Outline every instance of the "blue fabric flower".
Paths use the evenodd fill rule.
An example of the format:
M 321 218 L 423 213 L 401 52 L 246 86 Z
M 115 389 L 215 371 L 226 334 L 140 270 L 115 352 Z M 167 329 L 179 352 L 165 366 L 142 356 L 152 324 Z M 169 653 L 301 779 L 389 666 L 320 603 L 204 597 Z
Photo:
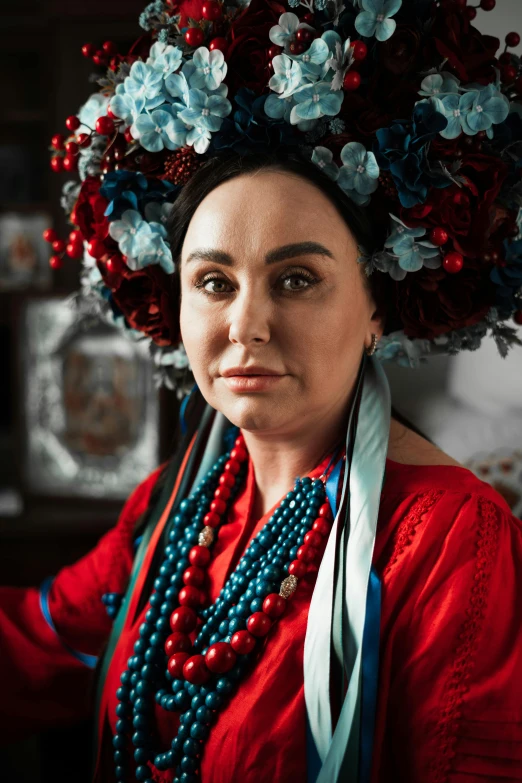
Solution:
M 178 108 L 180 109 L 188 106 L 189 98 L 189 91 L 190 87 L 184 72 L 182 72 L 169 75 L 165 81 L 165 87 L 170 96 L 174 98 L 180 98 L 182 104 Z
M 391 224 L 392 232 L 386 240 L 384 246 L 392 248 L 394 253 L 399 254 L 408 244 L 408 239 L 412 238 L 416 239 L 424 236 L 426 232 L 426 229 L 419 227 L 409 227 L 397 217 L 390 213 L 390 216 L 394 222 Z
M 189 107 L 178 112 L 178 117 L 190 126 L 199 127 L 212 132 L 216 132 L 220 128 L 224 117 L 231 112 L 232 106 L 229 100 L 217 94 L 208 96 L 201 90 L 192 87 L 189 91 Z
M 136 101 L 140 98 L 144 99 L 149 102 L 156 102 L 156 106 L 163 102 L 162 90 L 163 84 L 163 77 L 162 73 L 155 70 L 152 66 L 137 60 L 131 67 L 129 75 L 124 82 L 125 91 Z M 146 103 L 146 108 L 154 108 L 150 103 Z
M 202 154 L 207 151 L 210 145 L 211 137 L 211 133 L 208 129 L 198 126 L 197 126 L 190 129 L 187 133 L 186 142 L 188 146 L 193 146 L 195 151 L 199 154 Z
M 453 139 L 458 137 L 466 126 L 466 117 L 469 113 L 471 109 L 471 105 L 468 94 L 461 95 L 449 94 L 440 98 L 432 98 L 435 108 L 447 118 L 448 124 L 439 134 L 444 138 L 449 139 Z
M 378 41 L 386 41 L 392 36 L 396 28 L 396 22 L 390 17 L 397 13 L 402 4 L 402 0 L 362 0 L 361 5 L 364 10 L 356 17 L 355 24 L 355 28 L 362 36 L 367 37 L 375 36 Z
M 430 101 L 420 101 L 415 105 L 412 123 L 399 119 L 390 127 L 377 130 L 374 150 L 377 162 L 381 169 L 390 171 L 398 191 L 400 201 L 403 207 L 412 207 L 425 201 L 430 187 L 446 187 L 452 183 L 449 179 L 429 171 L 426 164 L 425 145 L 447 126 L 447 119 L 435 109 Z
M 132 128 L 133 136 L 139 138 L 141 146 L 149 152 L 158 152 L 165 148 L 172 150 L 185 146 L 187 129 L 182 121 L 174 117 L 167 110 L 157 109 L 148 114 L 141 114 L 136 120 Z
M 290 114 L 295 102 L 292 96 L 281 97 L 271 93 L 266 98 L 264 105 L 264 109 L 267 116 L 273 119 L 284 119 L 286 123 L 290 123 Z
M 303 86 L 292 94 L 297 104 L 292 108 L 291 115 L 291 124 L 296 124 L 301 120 L 305 120 L 316 119 L 325 116 L 336 116 L 339 112 L 343 101 L 344 95 L 342 91 L 332 91 L 328 82 L 318 82 L 317 83 Z
M 421 95 L 429 97 L 439 97 L 437 96 L 451 93 L 458 94 L 460 82 L 457 78 L 448 72 L 442 71 L 443 72 L 430 74 L 423 79 L 419 93 Z
M 294 39 L 296 31 L 300 25 L 300 21 L 297 15 L 290 12 L 286 12 L 281 15 L 279 19 L 279 24 L 272 27 L 269 32 L 269 37 L 272 42 L 278 46 L 284 47 Z
M 145 205 L 145 217 L 149 223 L 156 223 L 165 227 L 168 221 L 168 219 L 172 210 L 173 204 L 168 202 L 161 203 L 157 202 L 150 202 Z
M 148 185 L 146 177 L 142 174 L 138 172 L 133 172 L 126 170 L 120 170 L 107 173 L 100 188 L 100 193 L 110 202 L 104 214 L 113 220 L 119 219 L 124 211 L 130 209 L 139 211 L 139 201 L 142 195 L 147 189 Z
M 208 91 L 215 90 L 222 82 L 227 73 L 228 67 L 223 54 L 218 48 L 210 51 L 205 47 L 201 45 L 193 54 L 192 60 L 195 70 L 190 79 L 190 84 L 192 88 L 204 89 Z
M 303 77 L 309 77 L 311 81 L 315 81 L 325 75 L 328 68 L 325 64 L 330 56 L 330 51 L 326 42 L 320 38 L 316 38 L 307 50 L 301 54 L 297 55 L 288 54 L 288 57 L 292 60 L 299 63 Z
M 294 128 L 289 124 L 289 116 L 283 117 L 285 110 L 289 112 L 291 108 L 288 102 L 293 106 L 293 98 L 281 99 L 274 94 L 258 96 L 251 88 L 240 87 L 234 98 L 234 110 L 231 116 L 224 118 L 223 123 L 218 133 L 213 136 L 212 143 L 213 149 L 218 150 L 226 148 L 231 148 L 242 154 L 246 154 L 249 150 L 266 151 L 274 150 L 286 146 L 290 147 L 296 144 L 296 136 Z M 276 104 L 276 110 L 280 105 L 282 112 L 277 117 L 277 110 L 273 116 L 267 110 L 267 103 L 271 98 Z
M 111 237 L 117 241 L 121 253 L 129 258 L 135 258 L 139 252 L 143 238 L 151 233 L 150 225 L 143 219 L 140 213 L 134 210 L 127 210 L 122 215 L 121 220 L 112 221 L 109 225 L 109 233 Z
M 420 227 L 410 228 L 393 215 L 389 215 L 395 223 L 392 233 L 384 243 L 384 247 L 390 248 L 396 258 L 396 262 L 387 269 L 392 278 L 399 281 L 403 279 L 408 272 L 418 271 L 424 267 L 435 269 L 441 266 L 442 261 L 439 247 L 435 246 L 431 242 L 419 240 L 425 235 L 426 230 Z
M 412 340 L 405 335 L 403 331 L 397 331 L 388 335 L 382 336 L 378 343 L 375 355 L 380 361 L 393 361 L 400 366 L 415 368 L 419 367 L 421 363 L 426 361 L 426 356 L 430 351 L 429 341 L 424 339 L 416 339 Z
M 78 134 L 92 131 L 95 127 L 96 120 L 102 116 L 106 115 L 109 102 L 109 98 L 101 93 L 96 93 L 91 95 L 78 112 L 78 117 L 81 124 L 76 133 Z
M 496 294 L 497 304 L 506 310 L 510 313 L 516 310 L 522 310 L 522 300 L 518 295 L 522 289 L 522 240 L 517 240 L 510 242 L 506 239 L 504 242 L 506 266 L 502 267 L 495 266 L 490 274 L 490 279 L 497 285 Z
M 358 142 L 348 142 L 342 149 L 340 155 L 343 165 L 339 170 L 338 185 L 351 196 L 350 190 L 361 196 L 367 197 L 376 190 L 378 185 L 379 169 L 374 153 L 368 152 L 364 146 Z M 364 201 L 365 205 L 369 202 L 369 198 Z
M 145 97 L 140 97 L 134 98 L 126 91 L 124 83 L 119 83 L 110 102 L 110 107 L 113 114 L 124 121 L 128 125 L 132 124 L 145 108 Z
M 139 235 L 135 247 L 137 251 L 133 255 L 127 259 L 128 266 L 134 271 L 150 265 L 159 264 L 166 274 L 172 274 L 174 271 L 174 264 L 171 251 L 165 240 L 167 235 L 165 227 L 160 223 L 152 222 L 148 224 L 149 228 L 149 232 L 144 232 Z
M 182 62 L 182 52 L 180 48 L 165 44 L 160 42 L 155 42 L 150 50 L 149 57 L 146 64 L 150 66 L 156 71 L 160 73 L 164 79 L 173 72 L 177 71 Z
M 463 130 L 468 135 L 474 135 L 480 131 L 487 131 L 490 139 L 493 135 L 490 129 L 493 124 L 502 124 L 509 114 L 509 100 L 490 83 L 484 90 L 469 90 L 460 95 L 450 94 L 437 98 L 430 99 L 437 110 L 447 118 L 448 126 L 440 132 L 441 136 L 448 139 L 457 138 Z
M 509 113 L 509 99 L 504 95 L 492 84 L 488 84 L 485 88 L 479 91 L 471 90 L 461 95 L 461 106 L 467 110 L 463 124 L 465 132 L 469 135 L 474 135 L 479 132 L 490 130 L 492 125 L 504 122 Z
M 280 93 L 283 97 L 287 97 L 291 95 L 302 85 L 303 77 L 301 67 L 298 61 L 292 59 L 285 54 L 274 56 L 272 62 L 274 70 L 274 74 L 270 79 L 268 85 L 274 92 Z
M 339 176 L 339 168 L 333 161 L 333 154 L 331 150 L 322 146 L 316 146 L 313 151 L 311 160 L 321 169 L 334 181 L 337 181 Z
M 397 263 L 401 270 L 405 273 L 418 271 L 424 267 L 435 269 L 440 267 L 442 262 L 439 248 L 426 241 L 417 241 L 410 236 L 407 240 L 407 247 L 404 247 L 403 252 L 398 256 Z M 406 276 L 402 274 L 399 276 L 395 276 L 394 279 L 399 280 Z
M 148 188 L 146 177 L 140 172 L 134 172 L 127 170 L 119 170 L 106 173 L 99 192 L 110 202 L 125 191 L 130 189 L 144 191 Z

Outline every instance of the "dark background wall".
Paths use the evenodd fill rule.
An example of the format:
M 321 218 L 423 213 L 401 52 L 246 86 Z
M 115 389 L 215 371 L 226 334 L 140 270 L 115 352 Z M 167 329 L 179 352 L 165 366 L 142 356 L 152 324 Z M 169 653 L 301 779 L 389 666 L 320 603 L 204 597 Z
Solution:
M 99 87 L 89 82 L 89 74 L 105 72 L 81 55 L 81 46 L 88 41 L 99 45 L 110 39 L 123 49 L 139 36 L 138 18 L 146 3 L 142 0 L 0 0 L 0 88 L 3 102 L 0 111 L 0 215 L 13 212 L 27 216 L 41 212 L 49 214 L 59 234 L 66 235 L 65 217 L 59 203 L 62 183 L 71 176 L 51 172 L 49 146 L 52 134 L 64 132 L 65 117 L 75 114 L 87 97 Z M 19 335 L 21 307 L 26 299 L 43 292 L 31 286 L 20 292 L 0 288 L 0 498 L 0 583 L 14 586 L 35 585 L 90 550 L 102 534 L 115 523 L 123 502 L 88 499 L 80 501 L 32 496 L 25 492 L 21 475 L 21 379 L 19 375 Z M 0 751 L 0 780 L 21 783 L 71 783 L 73 770 L 75 783 L 89 780 L 88 754 L 92 726 L 84 725 L 40 735 Z M 167 455 L 179 405 L 173 393 L 161 392 L 161 458 Z M 72 261 L 52 273 L 51 284 L 44 294 L 67 295 L 78 287 L 80 262 Z M 19 511 L 8 510 L 10 496 L 14 505 L 23 500 Z

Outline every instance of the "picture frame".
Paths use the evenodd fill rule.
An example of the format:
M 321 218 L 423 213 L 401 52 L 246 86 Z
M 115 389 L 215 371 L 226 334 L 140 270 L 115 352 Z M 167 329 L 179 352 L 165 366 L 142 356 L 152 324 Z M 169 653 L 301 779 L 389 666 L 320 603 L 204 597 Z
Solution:
M 49 265 L 50 250 L 48 245 L 42 237 L 42 233 L 52 222 L 49 215 L 36 212 L 22 212 L 11 211 L 0 214 L 0 291 L 23 291 L 29 289 L 49 290 L 52 282 L 52 271 Z
M 20 366 L 22 406 L 22 471 L 24 488 L 29 494 L 107 500 L 123 500 L 159 463 L 159 398 L 153 382 L 153 369 L 147 346 L 143 340 L 131 341 L 119 329 L 92 315 L 77 315 L 68 297 L 32 297 L 23 302 L 20 323 Z

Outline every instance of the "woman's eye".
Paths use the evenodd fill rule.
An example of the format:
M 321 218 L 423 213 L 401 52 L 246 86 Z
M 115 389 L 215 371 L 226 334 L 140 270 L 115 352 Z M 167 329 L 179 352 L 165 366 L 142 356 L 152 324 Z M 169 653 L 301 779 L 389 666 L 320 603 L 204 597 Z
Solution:
M 302 272 L 294 272 L 279 279 L 280 288 L 286 292 L 298 292 L 306 290 L 316 284 L 318 280 L 308 273 Z M 230 292 L 225 288 L 230 284 L 224 279 L 220 277 L 215 276 L 202 279 L 195 287 L 199 289 L 206 294 L 211 296 L 213 295 L 224 294 Z M 212 284 L 212 288 L 207 288 L 208 284 Z
M 314 278 L 311 276 L 306 275 L 302 273 L 294 273 L 282 278 L 282 282 L 285 283 L 289 281 L 298 281 L 301 283 L 295 287 L 289 285 L 285 290 L 291 291 L 295 291 L 304 290 L 312 286 L 316 282 Z M 302 284 L 304 281 L 305 285 Z
M 211 294 L 216 294 L 225 293 L 227 292 L 218 286 L 226 286 L 228 282 L 218 277 L 212 277 L 210 278 L 203 279 L 200 283 L 196 285 L 196 288 L 203 289 L 204 293 Z M 207 289 L 206 286 L 211 283 L 217 284 L 218 288 Z

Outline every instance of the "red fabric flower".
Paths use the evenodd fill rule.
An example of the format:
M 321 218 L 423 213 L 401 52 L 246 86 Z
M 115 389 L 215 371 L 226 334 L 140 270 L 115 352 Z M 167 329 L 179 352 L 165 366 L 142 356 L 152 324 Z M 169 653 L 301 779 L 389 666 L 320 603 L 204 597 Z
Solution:
M 437 8 L 434 23 L 430 33 L 433 37 L 433 43 L 436 51 L 443 58 L 448 58 L 446 69 L 450 66 L 461 81 L 467 83 L 476 81 L 485 84 L 492 82 L 496 76 L 492 66 L 496 64 L 496 53 L 500 45 L 499 38 L 483 34 L 473 27 L 462 10 L 449 7 L 445 5 Z M 427 47 L 427 62 L 432 67 L 436 57 L 435 52 Z
M 197 21 L 201 20 L 203 18 L 202 7 L 204 3 L 204 0 L 183 0 L 183 2 L 176 3 L 171 1 L 169 4 L 172 9 L 172 14 L 180 14 L 179 28 L 188 27 L 188 19 L 191 18 Z
M 179 294 L 178 281 L 176 275 L 166 275 L 159 266 L 150 266 L 136 272 L 126 272 L 122 277 L 117 288 L 113 289 L 112 298 L 123 314 L 131 327 L 142 332 L 153 340 L 156 344 L 165 346 L 176 344 L 180 341 L 179 324 Z
M 378 50 L 379 59 L 381 66 L 396 75 L 401 75 L 412 71 L 416 73 L 421 70 L 420 55 L 420 43 L 421 39 L 420 32 L 410 26 L 398 24 L 393 36 L 379 45 Z
M 74 216 L 73 222 L 77 225 L 86 240 L 89 240 L 95 237 L 104 241 L 108 236 L 109 223 L 104 214 L 109 202 L 100 194 L 99 190 L 101 184 L 99 178 L 90 176 L 84 180 L 73 212 Z
M 473 325 L 482 319 L 493 304 L 494 295 L 489 277 L 490 267 L 467 259 L 464 268 L 457 274 L 447 274 L 443 268 L 432 270 L 424 269 L 406 276 L 404 280 L 395 284 L 395 307 L 404 327 L 405 334 L 409 337 L 432 339 L 453 330 Z
M 464 179 L 462 188 L 455 184 L 443 189 L 433 188 L 430 192 L 426 202 L 411 209 L 402 209 L 400 217 L 410 226 L 422 225 L 430 227 L 443 226 L 453 240 L 453 248 L 468 258 L 480 258 L 488 245 L 492 228 L 493 204 L 508 173 L 508 169 L 499 159 L 476 153 L 463 158 L 461 166 L 456 174 Z
M 346 122 L 348 128 L 363 138 L 373 137 L 378 129 L 389 126 L 395 119 L 407 119 L 411 118 L 415 102 L 419 100 L 418 90 L 419 86 L 416 81 L 407 79 L 398 79 L 396 74 L 377 68 L 378 74 L 373 69 L 365 91 L 355 91 L 345 93 L 339 116 Z M 371 142 L 363 142 L 368 149 Z
M 251 0 L 250 6 L 231 23 L 228 39 L 230 43 L 227 51 L 226 58 L 228 69 L 225 81 L 229 88 L 229 95 L 234 95 L 241 86 L 252 89 L 258 94 L 269 93 L 268 82 L 272 74 L 268 66 L 269 61 L 268 49 L 273 45 L 269 37 L 270 28 L 278 24 L 280 15 L 289 10 L 274 0 Z

